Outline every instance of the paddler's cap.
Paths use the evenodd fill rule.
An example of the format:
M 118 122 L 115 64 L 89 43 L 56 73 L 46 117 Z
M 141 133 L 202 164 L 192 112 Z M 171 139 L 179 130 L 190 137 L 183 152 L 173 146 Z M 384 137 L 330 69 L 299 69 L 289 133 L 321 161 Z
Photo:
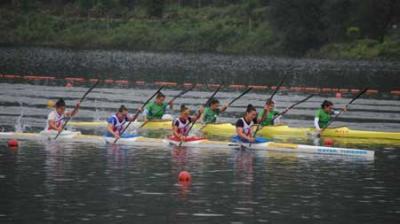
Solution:
M 321 107 L 322 109 L 329 106 L 333 106 L 333 103 L 330 101 L 326 100 L 325 99 L 321 105 Z
M 63 98 L 61 98 L 56 102 L 55 107 L 57 108 L 61 107 L 65 107 L 66 105 L 66 104 Z
M 187 112 L 190 113 L 190 110 L 186 105 L 182 104 L 180 110 L 181 113 Z
M 121 112 L 128 111 L 127 107 L 125 105 L 121 105 L 119 109 L 118 108 L 118 112 L 123 113 Z

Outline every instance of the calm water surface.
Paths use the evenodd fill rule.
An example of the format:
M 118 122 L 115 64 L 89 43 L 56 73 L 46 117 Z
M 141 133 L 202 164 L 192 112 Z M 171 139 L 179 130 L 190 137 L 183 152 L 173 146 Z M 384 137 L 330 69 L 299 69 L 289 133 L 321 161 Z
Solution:
M 221 149 L 208 149 L 161 147 L 129 147 L 84 143 L 54 143 L 35 141 L 21 141 L 19 149 L 8 149 L 5 139 L 0 141 L 0 223 L 221 223 L 400 223 L 400 144 L 351 144 L 355 147 L 368 148 L 376 152 L 375 160 L 369 161 L 339 157 L 326 158 L 321 156 Z M 45 107 L 49 98 L 66 97 L 70 105 L 80 97 L 85 88 L 71 88 L 4 84 L 0 85 L 0 126 L 7 130 L 14 130 L 16 126 L 30 132 L 40 130 L 44 125 L 44 120 L 49 110 Z M 361 129 L 398 131 L 400 125 L 399 102 L 392 100 L 380 100 L 363 98 L 337 123 Z M 137 107 L 154 90 L 105 89 L 100 88 L 85 102 L 77 120 L 88 120 L 103 119 L 114 111 L 119 104 L 125 103 L 131 108 Z M 309 126 L 315 109 L 323 98 L 318 96 L 286 117 L 285 121 L 294 126 Z M 225 121 L 234 121 L 248 102 L 261 106 L 265 96 L 258 94 L 249 94 L 220 118 Z M 194 107 L 202 103 L 209 93 L 203 92 L 192 92 L 176 103 L 188 103 Z M 305 96 L 278 95 L 278 110 Z M 181 170 L 188 170 L 192 176 L 191 183 L 181 183 L 176 179 Z M 219 96 L 222 101 L 233 98 L 237 93 L 222 92 Z M 332 99 L 340 106 L 350 99 Z M 173 96 L 177 90 L 168 90 L 166 95 Z M 121 94 L 127 98 L 121 100 Z

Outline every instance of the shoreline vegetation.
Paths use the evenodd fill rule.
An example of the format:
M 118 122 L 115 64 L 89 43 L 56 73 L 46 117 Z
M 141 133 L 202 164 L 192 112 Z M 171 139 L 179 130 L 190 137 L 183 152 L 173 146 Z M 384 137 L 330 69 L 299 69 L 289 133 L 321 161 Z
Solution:
M 202 52 L 227 54 L 281 56 L 333 59 L 400 60 L 400 16 L 396 12 L 400 11 L 400 0 L 338 0 L 334 1 L 322 0 L 264 0 L 229 1 L 217 0 L 175 1 L 153 0 L 2 0 L 0 4 L 0 42 L 1 46 L 14 45 L 53 47 L 83 49 L 100 49 L 136 50 L 170 52 Z

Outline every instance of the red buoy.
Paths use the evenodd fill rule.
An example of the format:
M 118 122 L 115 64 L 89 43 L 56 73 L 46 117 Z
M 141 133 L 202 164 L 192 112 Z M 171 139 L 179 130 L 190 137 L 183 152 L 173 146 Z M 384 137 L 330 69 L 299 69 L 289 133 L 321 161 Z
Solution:
M 332 147 L 334 144 L 334 143 L 333 139 L 329 138 L 325 138 L 324 141 L 324 146 Z
M 338 92 L 336 94 L 336 98 L 342 98 L 342 93 Z
M 191 180 L 191 176 L 189 172 L 185 171 L 181 171 L 179 174 L 178 178 L 180 182 L 190 182 Z
M 73 86 L 73 84 L 69 82 L 64 86 L 68 88 L 74 87 Z
M 15 139 L 10 139 L 8 142 L 8 146 L 11 147 L 18 147 L 18 141 Z

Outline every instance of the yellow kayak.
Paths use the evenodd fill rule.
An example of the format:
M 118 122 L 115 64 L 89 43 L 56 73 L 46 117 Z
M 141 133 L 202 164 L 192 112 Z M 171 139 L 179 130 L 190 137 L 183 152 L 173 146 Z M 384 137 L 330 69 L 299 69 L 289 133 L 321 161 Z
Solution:
M 346 127 L 339 127 L 337 128 L 329 128 L 324 130 L 322 137 L 352 138 L 367 139 L 381 139 L 400 140 L 400 132 L 385 132 L 371 131 L 353 130 Z M 258 131 L 259 136 L 270 138 L 278 136 L 286 136 L 303 138 L 312 135 L 316 129 L 312 128 L 306 128 L 290 127 L 286 125 L 279 125 L 275 126 L 266 126 Z M 200 129 L 205 134 L 209 136 L 216 136 L 227 137 L 235 135 L 235 126 L 230 123 L 217 123 L 215 124 L 196 124 L 194 128 Z M 146 123 L 142 128 L 151 130 L 160 129 L 171 129 L 171 123 L 170 119 L 165 121 L 151 121 Z M 97 121 L 95 122 L 69 122 L 69 125 L 79 128 L 80 127 L 102 127 L 106 126 L 106 122 L 102 121 Z M 140 127 L 144 124 L 141 122 L 133 122 L 134 127 Z

